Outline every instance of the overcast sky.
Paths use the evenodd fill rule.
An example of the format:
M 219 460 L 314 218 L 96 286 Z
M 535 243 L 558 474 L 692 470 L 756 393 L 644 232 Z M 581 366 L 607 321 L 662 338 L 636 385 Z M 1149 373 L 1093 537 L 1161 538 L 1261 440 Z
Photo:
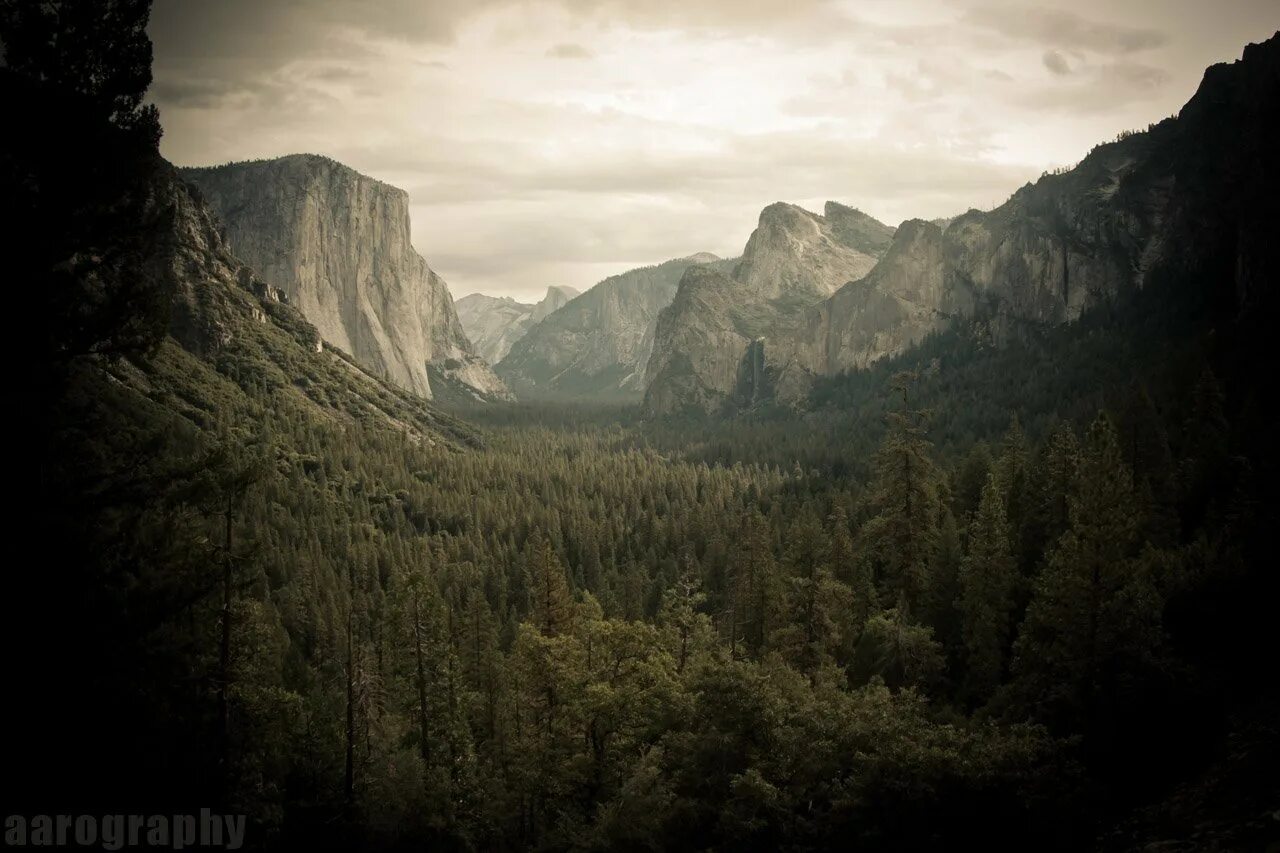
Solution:
M 955 0 L 156 0 L 151 27 L 156 59 L 152 96 L 163 112 L 163 154 L 179 165 L 200 165 L 302 152 L 322 153 L 411 193 L 414 244 L 459 296 L 477 291 L 534 300 L 552 283 L 586 288 L 608 274 L 700 251 L 737 255 L 765 205 L 781 199 L 819 210 L 827 198 L 854 205 L 890 224 L 992 206 L 1047 168 L 1074 163 L 1095 143 L 1174 113 L 1191 96 L 1207 64 L 1238 58 L 1245 43 L 1265 39 L 1280 26 L 1277 0 L 1085 0 L 999 4 Z

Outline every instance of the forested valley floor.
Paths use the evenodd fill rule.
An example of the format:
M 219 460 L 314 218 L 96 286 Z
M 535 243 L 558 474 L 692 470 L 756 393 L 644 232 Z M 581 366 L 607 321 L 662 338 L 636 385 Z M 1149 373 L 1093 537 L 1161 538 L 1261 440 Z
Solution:
M 174 804 L 211 801 L 249 814 L 259 842 L 345 837 L 350 844 L 436 843 L 463 848 L 817 848 L 855 843 L 900 850 L 963 842 L 1070 849 L 1201 831 L 1244 845 L 1269 830 L 1260 751 L 1275 743 L 1265 712 L 1273 687 L 1252 677 L 1247 646 L 1262 648 L 1266 581 L 1254 556 L 1264 533 L 1255 465 L 1238 451 L 1258 425 L 1241 395 L 1188 355 L 1193 375 L 1166 382 L 1079 382 L 1117 370 L 1104 345 L 1059 362 L 1060 381 L 1101 391 L 1044 407 L 1003 408 L 1025 351 L 975 353 L 960 335 L 827 391 L 861 403 L 797 413 L 764 412 L 727 422 L 643 422 L 631 407 L 496 406 L 459 413 L 477 426 L 443 442 L 374 420 L 324 419 L 233 357 L 235 381 L 187 377 L 182 407 L 160 406 L 118 382 L 66 397 L 74 427 L 51 434 L 48 458 L 64 460 L 51 493 L 56 563 L 84 571 L 63 611 L 82 637 L 64 683 L 94 709 L 64 759 L 138 780 L 112 794 Z M 140 370 L 174 379 L 187 356 L 167 344 Z M 103 778 L 77 777 L 85 797 L 100 795 Z M 1190 789 L 1210 766 L 1218 769 L 1213 790 Z M 1227 760 L 1239 738 L 1264 744 Z M 97 366 L 76 381 L 99 383 Z

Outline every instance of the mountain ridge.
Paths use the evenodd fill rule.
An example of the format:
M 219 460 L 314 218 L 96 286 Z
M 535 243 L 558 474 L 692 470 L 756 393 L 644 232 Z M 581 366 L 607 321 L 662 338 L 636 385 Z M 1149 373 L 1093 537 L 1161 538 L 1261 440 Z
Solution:
M 578 295 L 579 291 L 571 287 L 560 285 L 548 286 L 544 297 L 536 303 L 522 303 L 511 297 L 495 297 L 480 293 L 470 294 L 454 301 L 461 324 L 479 355 L 492 365 L 499 363 L 510 349 L 531 327 Z
M 325 341 L 349 353 L 364 367 L 428 398 L 449 388 L 481 399 L 507 399 L 511 395 L 474 350 L 459 321 L 446 284 L 411 245 L 408 193 L 321 155 L 297 154 L 274 159 L 239 162 L 215 167 L 186 167 L 179 174 L 196 186 L 224 225 L 224 234 L 233 251 L 270 283 L 284 292 L 320 332 Z
M 700 253 L 633 270 L 603 279 L 531 327 L 497 366 L 498 374 L 522 397 L 549 397 L 637 399 L 643 394 L 645 366 L 652 350 L 658 313 L 675 297 L 677 283 L 686 270 L 697 265 L 726 266 L 734 264 L 709 253 Z
M 1280 87 L 1280 34 L 1244 49 L 1242 59 L 1209 67 L 1197 91 L 1177 115 L 1093 148 L 1077 166 L 1024 185 L 992 211 L 971 210 L 940 225 L 911 219 L 898 229 L 877 266 L 780 321 L 737 325 L 737 336 L 721 336 L 722 320 L 690 313 L 667 322 L 703 324 L 703 343 L 714 338 L 725 348 L 714 367 L 699 373 L 698 336 L 672 331 L 666 345 L 695 347 L 695 355 L 654 352 L 645 407 L 655 415 L 695 409 L 711 414 L 765 398 L 802 407 L 816 378 L 860 369 L 906 350 L 957 322 L 976 322 L 996 345 L 1016 335 L 1077 321 L 1084 314 L 1151 286 L 1191 286 L 1197 269 L 1208 277 L 1230 257 L 1235 293 L 1219 296 L 1238 300 L 1241 311 L 1267 287 L 1268 273 L 1277 267 L 1275 241 L 1265 234 L 1280 233 L 1270 189 L 1276 185 L 1275 166 L 1266 152 L 1279 145 L 1273 100 Z M 742 300 L 722 299 L 720 310 L 742 314 Z M 730 371 L 723 362 L 737 358 L 739 371 Z M 687 395 L 662 383 L 685 387 Z
M 843 283 L 860 278 L 875 267 L 880 254 L 888 247 L 894 229 L 855 209 L 836 202 L 827 202 L 822 216 L 790 203 L 776 202 L 763 208 L 738 264 L 725 276 L 686 275 L 677 288 L 697 290 L 682 301 L 678 295 L 659 317 L 655 327 L 655 344 L 645 370 L 645 410 L 664 415 L 692 407 L 707 413 L 718 411 L 734 397 L 740 363 L 753 342 L 792 320 L 806 308 L 830 296 Z

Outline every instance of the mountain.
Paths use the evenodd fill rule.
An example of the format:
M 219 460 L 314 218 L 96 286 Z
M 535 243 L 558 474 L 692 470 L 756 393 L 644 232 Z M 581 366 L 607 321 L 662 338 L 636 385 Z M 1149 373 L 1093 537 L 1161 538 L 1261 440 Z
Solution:
M 651 353 L 658 313 L 674 299 L 678 282 L 688 269 L 722 268 L 733 264 L 708 253 L 698 254 L 635 270 L 605 279 L 531 327 L 497 366 L 498 373 L 520 396 L 606 397 L 638 398 L 644 391 L 644 369 Z
M 424 397 L 455 394 L 470 398 L 509 398 L 509 392 L 473 348 L 457 316 L 448 288 L 411 245 L 407 194 L 327 158 L 313 155 L 292 155 L 276 159 L 180 170 L 183 177 L 196 185 L 225 228 L 229 248 L 272 286 L 281 289 L 319 331 L 325 342 L 349 353 L 362 367 Z
M 659 323 L 659 340 L 649 372 L 648 409 L 659 414 L 694 408 L 708 412 L 774 398 L 790 404 L 803 404 L 816 378 L 861 369 L 917 345 L 930 335 L 965 323 L 994 345 L 1078 320 L 1087 312 L 1114 304 L 1150 287 L 1202 287 L 1225 268 L 1233 287 L 1208 298 L 1229 301 L 1238 313 L 1265 297 L 1276 258 L 1277 215 L 1274 208 L 1277 93 L 1280 89 L 1280 37 L 1247 48 L 1241 61 L 1209 67 L 1197 92 L 1177 116 L 1095 147 L 1076 167 L 1029 183 L 992 211 L 972 210 L 947 222 L 908 221 L 899 227 L 879 264 L 831 294 L 782 319 L 742 297 L 785 277 L 786 266 L 772 265 L 751 289 L 741 268 L 732 279 L 689 278 L 680 288 L 690 290 Z
M 796 325 L 762 342 L 767 375 L 780 399 L 802 401 L 813 378 L 861 368 L 919 343 L 924 337 L 960 322 L 976 322 L 993 342 L 1000 343 L 1014 335 L 1077 321 L 1085 311 L 1115 302 L 1134 292 L 1189 278 L 1185 272 L 1215 264 L 1218 255 L 1229 256 L 1241 309 L 1265 282 L 1256 272 L 1275 245 L 1258 223 L 1277 222 L 1273 207 L 1263 189 L 1276 170 L 1265 141 L 1274 141 L 1280 43 L 1274 37 L 1264 45 L 1250 45 L 1241 61 L 1209 68 L 1197 93 L 1177 116 L 1094 148 L 1076 167 L 1020 188 L 1008 201 L 990 212 L 972 210 L 941 226 L 916 220 L 902 225 L 883 261 L 868 275 L 807 310 Z M 1243 129 L 1224 134 L 1223 126 Z
M 743 361 L 752 342 L 798 316 L 804 309 L 830 296 L 836 289 L 867 274 L 890 245 L 895 230 L 856 209 L 828 201 L 821 216 L 785 202 L 766 206 L 739 262 L 730 274 L 707 274 L 701 270 L 690 270 L 679 283 L 679 294 L 656 322 L 654 347 L 646 368 L 646 409 L 656 413 L 669 413 L 690 408 L 713 413 L 734 398 L 742 371 L 755 369 Z
M 113 368 L 113 378 L 122 385 L 164 403 L 173 416 L 203 424 L 210 413 L 234 418 L 260 390 L 271 391 L 276 406 L 300 413 L 303 418 L 344 423 L 355 421 L 404 433 L 427 443 L 469 444 L 471 431 L 434 408 L 420 396 L 365 369 L 344 353 L 325 346 L 320 331 L 303 317 L 286 293 L 262 280 L 223 242 L 218 222 L 197 193 L 166 164 L 153 184 L 146 216 L 157 225 L 145 265 L 171 297 L 167 334 L 153 360 L 121 363 Z
M 509 297 L 494 297 L 479 293 L 471 294 L 456 301 L 455 306 L 461 324 L 477 353 L 489 363 L 495 365 L 502 360 L 510 349 L 531 327 L 578 295 L 580 291 L 566 286 L 550 286 L 542 300 L 535 304 L 521 303 Z

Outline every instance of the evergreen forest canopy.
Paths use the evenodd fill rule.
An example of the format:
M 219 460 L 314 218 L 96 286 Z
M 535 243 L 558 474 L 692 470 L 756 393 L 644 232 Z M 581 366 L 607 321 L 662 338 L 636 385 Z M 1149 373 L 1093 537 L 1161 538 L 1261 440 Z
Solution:
M 19 116 L 0 160 L 6 192 L 22 212 L 19 269 L 49 330 L 41 351 L 38 496 L 27 509 L 40 543 L 10 597 L 15 812 L 190 812 L 206 806 L 249 816 L 248 843 L 475 849 L 926 849 L 965 844 L 1026 849 L 1127 849 L 1170 838 L 1256 850 L 1276 834 L 1276 685 L 1264 667 L 1271 651 L 1275 458 L 1262 309 L 1240 317 L 1224 299 L 1218 257 L 1157 293 L 1136 293 L 1059 331 L 1032 333 L 994 350 L 972 329 L 956 328 L 885 364 L 821 382 L 804 413 L 761 409 L 733 420 L 643 421 L 633 409 L 562 405 L 492 406 L 445 414 L 312 351 L 305 322 L 284 306 L 258 318 L 239 294 L 217 305 L 221 346 L 199 352 L 173 336 L 171 276 L 153 262 L 154 244 L 174 234 L 152 205 L 178 181 L 157 153 L 158 116 L 140 100 L 150 79 L 144 0 L 3 6 L 3 95 Z

